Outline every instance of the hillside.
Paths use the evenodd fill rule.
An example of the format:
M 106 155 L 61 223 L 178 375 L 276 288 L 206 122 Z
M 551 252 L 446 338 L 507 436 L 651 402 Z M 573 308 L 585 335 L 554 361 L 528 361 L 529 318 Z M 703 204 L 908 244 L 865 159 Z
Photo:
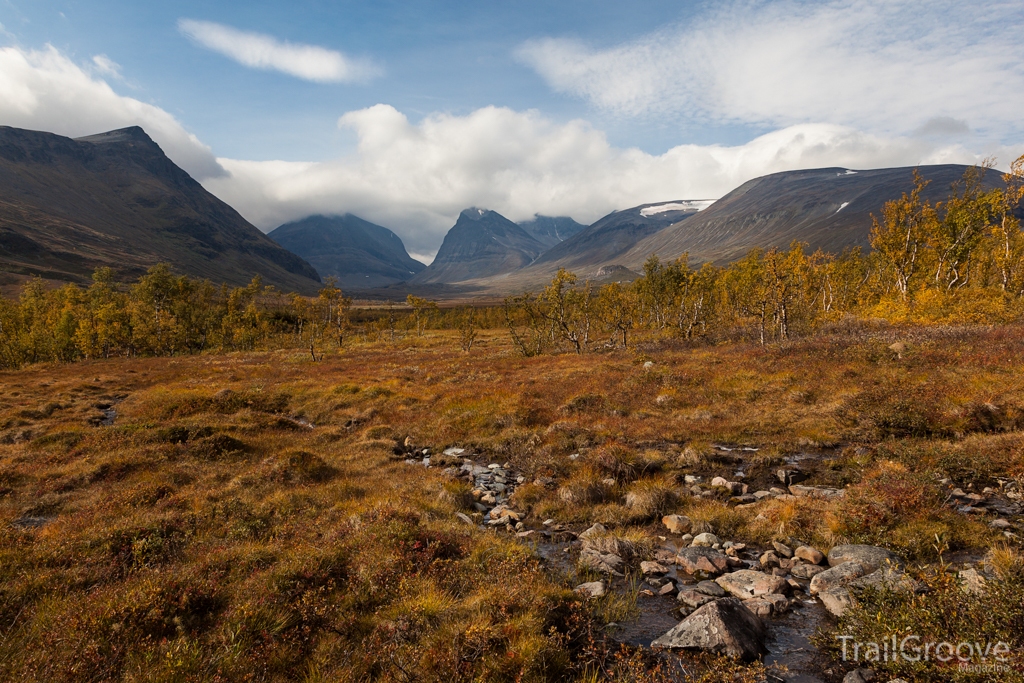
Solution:
M 426 268 L 424 264 L 410 257 L 401 239 L 391 230 L 364 220 L 352 214 L 340 216 L 314 215 L 280 226 L 267 235 L 283 247 L 303 258 L 315 267 L 322 277 L 335 277 L 341 289 L 364 289 L 382 286 L 406 280 Z
M 8 127 L 0 127 L 0 270 L 20 277 L 36 275 L 58 281 L 85 282 L 96 267 L 111 266 L 120 279 L 132 279 L 156 263 L 167 262 L 178 272 L 235 285 L 245 285 L 258 273 L 265 283 L 286 291 L 315 292 L 319 281 L 318 273 L 307 262 L 276 244 L 173 163 L 139 126 L 78 139 Z
M 577 222 L 570 217 L 556 217 L 536 215 L 532 220 L 518 223 L 522 228 L 541 243 L 545 248 L 549 248 L 573 236 L 588 227 Z
M 886 201 L 898 198 L 913 188 L 913 169 L 908 167 L 857 171 L 835 168 L 782 172 L 750 180 L 726 195 L 696 217 L 673 225 L 636 243 L 622 258 L 622 264 L 636 269 L 653 253 L 664 259 L 674 259 L 688 251 L 691 262 L 712 261 L 721 264 L 740 258 L 752 248 L 787 247 L 794 239 L 807 243 L 812 251 L 819 248 L 837 253 L 848 247 L 867 247 L 872 214 L 879 216 Z M 933 203 L 947 198 L 952 184 L 961 179 L 968 167 L 960 165 L 919 166 L 920 173 L 930 182 L 922 196 Z M 1003 187 L 1001 173 L 988 172 L 986 184 Z
M 470 207 L 461 213 L 456 223 L 447 233 L 434 261 L 424 270 L 411 280 L 410 284 L 452 283 L 506 274 L 517 270 L 529 264 L 544 251 L 544 245 L 518 225 L 493 211 Z

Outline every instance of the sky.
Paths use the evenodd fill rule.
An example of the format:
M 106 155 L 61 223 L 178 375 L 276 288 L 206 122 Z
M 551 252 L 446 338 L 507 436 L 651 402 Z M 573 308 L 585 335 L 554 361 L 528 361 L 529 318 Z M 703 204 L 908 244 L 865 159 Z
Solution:
M 718 198 L 751 178 L 778 171 L 828 166 L 871 168 L 929 163 L 976 163 L 992 156 L 1003 169 L 1024 150 L 1024 5 L 1015 1 L 780 0 L 654 1 L 560 0 L 450 1 L 130 2 L 124 0 L 0 0 L 0 124 L 78 136 L 140 124 L 180 166 L 264 231 L 313 213 L 354 213 L 396 231 L 414 256 L 429 262 L 462 208 L 484 206 L 517 221 L 542 215 L 568 215 L 585 224 L 613 211 L 648 202 Z

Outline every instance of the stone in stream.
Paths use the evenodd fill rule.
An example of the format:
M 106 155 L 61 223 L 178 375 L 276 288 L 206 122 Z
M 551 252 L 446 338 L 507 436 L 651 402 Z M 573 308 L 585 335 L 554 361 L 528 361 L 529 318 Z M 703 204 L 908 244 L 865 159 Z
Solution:
M 718 598 L 691 589 L 689 590 L 681 590 L 678 594 L 677 599 L 680 604 L 690 608 L 696 608 L 713 601 Z
M 788 559 L 793 557 L 793 549 L 787 545 L 777 541 L 773 541 L 772 545 L 775 550 L 779 555 Z
M 797 548 L 794 552 L 794 556 L 807 562 L 813 565 L 820 565 L 824 559 L 824 555 L 818 550 L 810 546 L 802 545 Z
M 702 572 L 712 576 L 725 572 L 729 565 L 729 558 L 719 551 L 705 547 L 691 547 L 680 550 L 675 562 L 686 572 L 690 574 L 697 574 Z
M 592 598 L 598 598 L 604 596 L 606 593 L 606 587 L 604 581 L 596 581 L 594 582 L 588 582 L 576 586 L 575 591 L 585 594 Z
M 759 562 L 760 566 L 767 568 L 780 566 L 780 559 L 774 551 L 768 551 L 759 556 Z
M 775 593 L 786 593 L 789 588 L 787 581 L 779 577 L 752 570 L 738 570 L 732 573 L 721 576 L 715 581 L 726 591 L 739 598 L 744 599 Z
M 787 486 L 798 484 L 802 481 L 806 480 L 807 476 L 798 470 L 792 469 L 779 469 L 776 474 L 778 480 L 783 484 Z
M 795 577 L 801 579 L 811 579 L 816 575 L 826 571 L 826 568 L 818 565 L 806 564 L 797 564 L 790 569 L 790 574 Z
M 691 543 L 692 546 L 701 547 L 709 547 L 720 544 L 719 538 L 710 532 L 705 532 L 694 537 Z
M 676 589 L 675 584 L 671 581 L 667 581 L 658 591 L 658 595 L 665 596 L 670 596 L 676 593 Z
M 618 576 L 623 576 L 621 570 L 624 565 L 623 559 L 617 555 L 609 553 L 605 554 L 596 551 L 588 550 L 584 550 L 580 556 L 580 564 L 586 567 L 602 573 L 606 573 Z
M 683 515 L 674 515 L 663 516 L 662 522 L 669 532 L 673 534 L 681 535 L 689 532 L 692 526 L 692 521 L 687 517 Z
M 857 579 L 871 573 L 872 569 L 870 565 L 854 560 L 850 560 L 815 575 L 811 580 L 809 589 L 811 594 L 815 595 L 839 586 L 844 586 Z
M 651 647 L 662 649 L 693 649 L 740 658 L 746 661 L 755 660 L 766 652 L 765 645 L 766 632 L 763 622 L 737 599 L 723 598 L 701 606 L 665 634 L 652 642 Z
M 828 611 L 835 616 L 840 617 L 855 603 L 854 591 L 868 587 L 883 588 L 900 591 L 913 591 L 917 589 L 917 583 L 893 565 L 886 565 L 879 569 L 859 577 L 851 577 L 824 587 L 820 586 L 814 587 L 814 580 L 828 572 L 819 575 L 812 579 L 812 594 L 817 587 L 817 596 Z M 834 571 L 853 565 L 866 566 L 855 561 L 850 561 L 828 571 Z
M 744 601 L 744 606 L 761 619 L 766 619 L 772 615 L 773 611 L 773 604 L 769 601 L 762 598 L 752 598 Z
M 713 597 L 726 597 L 726 592 L 716 581 L 705 580 L 696 584 L 695 589 L 697 591 Z
M 643 561 L 640 563 L 641 573 L 645 575 L 662 575 L 668 573 L 669 569 L 660 563 L 652 561 Z

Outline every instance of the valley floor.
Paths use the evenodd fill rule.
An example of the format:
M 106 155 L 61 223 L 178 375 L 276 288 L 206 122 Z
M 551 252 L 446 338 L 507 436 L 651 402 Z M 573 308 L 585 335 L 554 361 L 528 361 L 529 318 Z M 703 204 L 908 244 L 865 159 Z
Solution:
M 91 361 L 0 372 L 0 679 L 49 681 L 476 681 L 842 680 L 857 664 L 842 659 L 839 635 L 876 643 L 896 634 L 962 642 L 1003 641 L 1011 652 L 1001 670 L 902 660 L 859 663 L 879 671 L 880 680 L 1024 680 L 1024 571 L 1019 534 L 1024 533 L 1024 332 L 1023 328 L 902 328 L 853 324 L 781 346 L 686 346 L 674 341 L 644 341 L 627 351 L 521 358 L 501 331 L 485 332 L 467 355 L 453 332 L 435 332 L 389 344 L 358 344 L 315 364 L 304 351 Z M 734 579 L 740 566 L 777 579 L 786 604 L 756 605 L 767 628 L 767 659 L 752 664 L 690 651 L 649 649 L 652 643 L 704 600 L 697 582 L 706 576 L 679 559 L 700 533 L 712 533 Z M 880 547 L 894 554 L 912 589 L 895 580 L 854 592 L 841 619 L 827 613 L 800 575 L 824 571 L 827 559 L 797 561 L 784 554 L 801 546 L 828 554 L 852 543 Z M 600 581 L 604 596 L 587 599 L 575 586 Z

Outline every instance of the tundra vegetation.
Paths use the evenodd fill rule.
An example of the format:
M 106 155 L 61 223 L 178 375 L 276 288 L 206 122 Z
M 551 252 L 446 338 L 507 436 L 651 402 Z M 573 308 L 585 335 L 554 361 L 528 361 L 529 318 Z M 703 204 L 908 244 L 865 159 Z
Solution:
M 839 681 L 853 666 L 836 651 L 838 634 L 876 644 L 901 633 L 936 642 L 1006 642 L 1012 654 L 1001 672 L 902 660 L 872 662 L 879 675 L 925 681 L 1024 681 L 1024 562 L 1020 514 L 998 516 L 972 499 L 1019 503 L 1024 484 L 1024 329 L 1020 325 L 1022 244 L 1006 193 L 1019 192 L 1020 160 L 1005 192 L 981 193 L 970 178 L 940 207 L 920 207 L 912 194 L 886 206 L 873 233 L 871 254 L 806 255 L 801 248 L 753 253 L 726 268 L 650 261 L 638 281 L 591 287 L 561 272 L 546 290 L 485 309 L 447 308 L 424 301 L 359 310 L 330 284 L 315 298 L 290 297 L 261 287 L 221 290 L 158 267 L 126 290 L 101 271 L 90 288 L 27 286 L 20 300 L 2 303 L 0 398 L 0 679 L 29 681 L 762 681 L 782 674 L 758 662 L 630 647 L 620 636 L 647 599 L 639 563 L 657 558 L 664 515 L 684 515 L 692 528 L 760 551 L 799 540 L 824 552 L 851 542 L 883 547 L 903 558 L 917 591 L 867 586 L 844 615 L 821 624 L 822 680 Z M 569 541 L 553 555 L 542 531 L 557 528 L 569 538 L 598 523 L 626 559 L 618 589 L 589 600 L 573 587 L 602 577 Z M 457 474 L 466 454 L 522 478 L 508 502 L 524 526 L 480 524 L 479 491 Z M 710 481 L 742 471 L 752 490 L 782 486 L 776 471 L 798 461 L 808 487 L 844 492 L 841 496 L 770 496 L 751 502 Z

